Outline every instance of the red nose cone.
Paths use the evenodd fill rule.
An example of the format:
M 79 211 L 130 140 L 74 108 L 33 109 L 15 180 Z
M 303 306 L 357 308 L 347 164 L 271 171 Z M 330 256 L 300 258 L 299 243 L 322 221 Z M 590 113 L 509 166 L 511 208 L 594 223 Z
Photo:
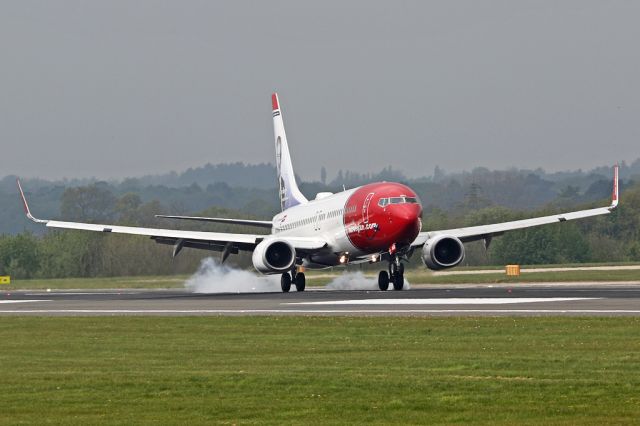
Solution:
M 419 205 L 398 205 L 391 209 L 389 219 L 390 233 L 394 242 L 398 243 L 401 245 L 408 245 L 412 243 L 418 235 L 421 229 L 421 222 L 420 218 L 421 214 L 421 209 Z
M 422 209 L 415 193 L 409 188 L 401 184 L 384 182 L 362 186 L 351 195 L 346 204 L 344 219 L 346 233 L 351 243 L 357 248 L 365 252 L 374 253 L 388 250 L 394 244 L 405 247 L 414 241 L 421 229 L 421 219 Z

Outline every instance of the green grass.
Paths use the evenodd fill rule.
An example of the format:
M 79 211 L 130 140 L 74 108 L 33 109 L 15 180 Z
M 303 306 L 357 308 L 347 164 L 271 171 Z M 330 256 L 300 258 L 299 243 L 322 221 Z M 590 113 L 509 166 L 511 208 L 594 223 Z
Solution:
M 640 414 L 640 318 L 403 318 L 289 317 L 97 317 L 71 318 L 3 317 L 0 322 L 0 356 L 2 392 L 0 424 L 369 424 L 593 424 L 637 424 Z
M 183 288 L 186 280 L 188 276 L 139 276 L 135 277 L 118 277 L 96 278 L 75 278 L 53 279 L 12 279 L 11 285 L 0 285 L 0 291 L 14 289 L 112 289 L 140 289 L 163 288 Z

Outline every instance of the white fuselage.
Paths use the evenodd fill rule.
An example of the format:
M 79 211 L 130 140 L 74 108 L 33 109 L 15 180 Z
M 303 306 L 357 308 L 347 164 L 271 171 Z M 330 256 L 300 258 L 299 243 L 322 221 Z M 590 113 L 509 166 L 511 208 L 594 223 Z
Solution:
M 328 195 L 322 198 L 311 200 L 307 203 L 292 207 L 274 216 L 273 220 L 272 235 L 276 237 L 313 237 L 325 240 L 327 244 L 326 253 L 320 253 L 314 256 L 315 260 L 322 263 L 314 264 L 307 262 L 306 267 L 325 267 L 335 265 L 339 256 L 343 254 L 359 255 L 363 253 L 352 245 L 347 235 L 344 220 L 344 211 L 348 198 L 358 189 L 356 188 L 334 194 Z

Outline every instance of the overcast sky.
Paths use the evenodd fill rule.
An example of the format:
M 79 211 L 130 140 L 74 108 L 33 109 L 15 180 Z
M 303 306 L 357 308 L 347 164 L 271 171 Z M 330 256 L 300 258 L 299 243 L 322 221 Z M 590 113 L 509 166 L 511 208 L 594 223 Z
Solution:
M 366 1 L 270 2 L 215 1 L 15 1 L 0 1 L 0 176 L 15 174 L 28 177 L 122 177 L 181 170 L 211 162 L 274 162 L 270 93 L 278 90 L 296 172 L 306 179 L 318 179 L 321 165 L 326 165 L 330 178 L 341 168 L 363 172 L 377 171 L 389 164 L 410 176 L 431 175 L 436 164 L 451 172 L 481 166 L 495 168 L 542 166 L 550 171 L 583 168 L 640 158 L 640 1 Z

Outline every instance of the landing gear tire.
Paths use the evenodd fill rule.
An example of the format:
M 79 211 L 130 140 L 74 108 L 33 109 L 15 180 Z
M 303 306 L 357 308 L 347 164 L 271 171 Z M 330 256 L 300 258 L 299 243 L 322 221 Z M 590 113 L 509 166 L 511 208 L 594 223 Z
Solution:
M 300 272 L 295 275 L 295 279 L 294 281 L 296 288 L 297 292 L 303 292 L 305 289 L 306 283 L 306 279 L 305 274 Z
M 394 274 L 393 280 L 393 284 L 394 290 L 395 290 L 399 291 L 403 289 L 404 281 L 403 273 L 398 273 Z
M 394 290 L 399 291 L 403 289 L 404 283 L 404 264 L 400 263 L 398 265 L 392 264 L 391 270 L 393 271 L 391 276 L 391 280 L 393 283 Z
M 388 289 L 389 285 L 389 276 L 387 272 L 385 271 L 380 271 L 378 277 L 378 284 L 379 288 L 381 291 L 385 291 Z
M 292 281 L 291 279 L 291 275 L 287 272 L 282 274 L 281 279 L 281 286 L 282 292 L 287 293 L 290 291 Z

